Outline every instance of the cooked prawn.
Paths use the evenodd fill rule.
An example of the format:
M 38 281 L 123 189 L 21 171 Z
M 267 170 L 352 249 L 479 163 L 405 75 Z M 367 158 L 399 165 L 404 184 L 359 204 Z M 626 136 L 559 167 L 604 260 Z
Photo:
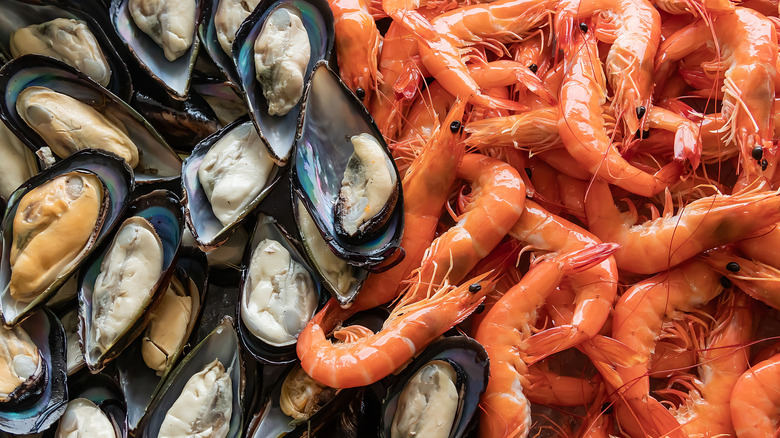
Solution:
M 738 438 L 753 438 L 777 436 L 780 431 L 780 417 L 778 413 L 780 408 L 780 359 L 780 353 L 752 367 L 738 379 L 731 396 L 731 417 Z

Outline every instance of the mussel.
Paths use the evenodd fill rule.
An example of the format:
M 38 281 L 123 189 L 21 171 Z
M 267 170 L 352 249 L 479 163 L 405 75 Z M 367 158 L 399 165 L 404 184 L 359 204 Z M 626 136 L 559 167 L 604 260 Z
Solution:
M 68 384 L 68 391 L 70 395 L 70 400 L 64 413 L 56 426 L 49 429 L 43 436 L 49 438 L 76 438 L 90 436 L 97 436 L 103 438 L 125 438 L 129 435 L 125 423 L 126 417 L 125 401 L 117 383 L 113 378 L 106 374 L 93 375 L 88 373 L 81 373 L 76 376 L 69 377 Z
M 113 229 L 129 202 L 129 195 L 133 188 L 132 172 L 123 159 L 97 151 L 80 151 L 30 179 L 11 196 L 3 225 L 3 257 L 0 266 L 0 308 L 5 326 L 14 326 L 38 305 L 46 302 Z M 71 200 L 64 206 L 60 197 Z
M 319 0 L 267 0 L 260 3 L 239 29 L 233 42 L 232 56 L 237 72 L 239 84 L 256 128 L 277 163 L 282 166 L 287 162 L 300 129 L 299 117 L 305 102 L 304 85 L 308 83 L 315 64 L 320 61 L 328 58 L 333 44 L 333 17 L 327 2 Z M 303 46 L 293 42 L 308 37 L 309 53 L 297 53 L 294 46 Z M 276 76 L 283 71 L 290 73 L 283 78 Z M 294 52 L 298 54 L 290 56 Z
M 36 158 L 27 146 L 4 124 L 0 122 L 0 153 L 4 158 L 0 167 L 0 199 L 7 200 L 13 192 L 27 180 L 38 172 L 38 162 Z
M 66 158 L 72 147 L 105 149 L 124 157 L 134 170 L 135 180 L 140 183 L 148 183 L 174 180 L 179 177 L 181 166 L 179 158 L 148 122 L 127 104 L 74 69 L 54 59 L 35 55 L 29 55 L 7 63 L 0 71 L 0 88 L 3 92 L 3 97 L 0 101 L 0 115 L 6 123 L 33 151 L 37 151 L 47 144 L 59 158 Z M 35 95 L 43 99 L 30 100 Z M 75 119 L 76 104 L 79 112 Z
M 87 364 L 91 371 L 98 372 L 136 338 L 147 324 L 152 313 L 160 302 L 173 274 L 174 259 L 179 247 L 183 230 L 183 214 L 177 197 L 167 190 L 157 190 L 135 199 L 130 205 L 122 225 L 117 231 L 110 242 L 86 262 L 79 279 L 79 294 L 81 325 L 79 333 Z

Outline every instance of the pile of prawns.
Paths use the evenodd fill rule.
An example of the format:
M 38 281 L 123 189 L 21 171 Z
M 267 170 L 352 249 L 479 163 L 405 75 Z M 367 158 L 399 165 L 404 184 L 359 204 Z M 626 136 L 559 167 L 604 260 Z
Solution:
M 342 79 L 368 107 L 394 155 L 403 177 L 405 220 L 402 262 L 385 272 L 371 275 L 351 308 L 343 309 L 332 299 L 301 333 L 296 347 L 304 370 L 317 381 L 339 388 L 369 385 L 391 374 L 454 325 L 483 344 L 490 358 L 490 380 L 480 403 L 479 437 L 523 437 L 546 428 L 564 436 L 777 437 L 780 420 L 780 181 L 776 100 L 779 25 L 777 0 L 609 0 L 501 0 L 481 4 L 458 0 L 329 0 L 335 17 L 337 58 Z M 355 312 L 389 303 L 394 310 L 380 332 L 340 324 Z M 546 413 L 531 417 L 532 403 Z

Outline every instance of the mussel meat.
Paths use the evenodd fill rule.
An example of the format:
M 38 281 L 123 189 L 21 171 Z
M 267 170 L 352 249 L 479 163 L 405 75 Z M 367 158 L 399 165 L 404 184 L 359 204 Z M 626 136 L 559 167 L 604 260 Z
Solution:
M 102 149 L 116 154 L 126 160 L 132 168 L 139 164 L 139 153 L 136 146 L 119 124 L 115 123 L 92 107 L 68 95 L 54 91 L 45 87 L 32 86 L 24 89 L 16 101 L 16 109 L 22 119 L 42 137 L 58 157 L 64 158 L 81 149 Z
M 171 361 L 176 357 L 174 353 L 180 349 L 182 345 L 187 339 L 191 316 L 193 309 L 193 299 L 179 280 L 174 276 L 162 299 L 161 303 L 155 313 L 143 339 L 141 350 L 145 363 L 160 375 L 171 366 Z M 189 288 L 195 288 L 194 283 L 190 280 Z
M 222 49 L 228 56 L 232 56 L 232 46 L 236 32 L 243 21 L 247 18 L 260 2 L 259 0 L 220 0 L 215 14 L 214 23 L 218 41 Z
M 96 37 L 90 30 L 86 23 L 80 20 L 59 18 L 39 24 L 32 25 L 18 29 L 11 35 L 9 44 L 11 53 L 15 58 L 26 54 L 38 54 L 52 57 L 64 62 L 82 72 L 106 88 L 111 80 L 111 69 Z
M 30 149 L 26 147 L 14 133 L 4 124 L 0 122 L 0 154 L 2 154 L 3 159 L 0 165 L 0 196 L 4 200 L 8 200 L 12 192 L 32 176 L 37 173 L 38 169 L 37 160 Z
M 79 438 L 91 436 L 96 436 L 104 438 L 112 438 L 116 437 L 114 427 L 105 413 L 96 405 L 91 400 L 84 398 L 76 398 L 68 403 L 66 410 L 59 422 L 59 425 L 56 432 L 56 438 Z
M 38 349 L 26 331 L 22 327 L 18 326 L 12 329 L 0 328 L 0 402 L 7 402 L 19 396 L 21 391 L 30 386 L 36 381 L 42 377 L 43 370 L 42 361 Z
M 423 436 L 433 438 L 448 438 L 458 409 L 459 395 L 456 387 L 457 373 L 449 363 L 441 361 L 432 361 L 421 368 L 408 382 L 401 393 L 398 404 L 398 409 L 393 419 L 391 430 L 391 437 Z
M 96 228 L 100 228 L 104 201 L 103 184 L 96 175 L 77 171 L 61 175 L 25 194 L 19 203 L 13 222 L 13 242 L 10 254 L 11 276 L 9 289 L 11 297 L 20 302 L 30 302 L 58 276 L 64 268 L 75 262 L 86 247 Z
M 179 396 L 167 412 L 160 428 L 158 438 L 170 438 L 186 436 L 195 436 L 213 438 L 224 438 L 228 434 L 233 405 L 232 401 L 233 393 L 231 376 L 219 359 L 215 359 L 199 372 L 190 377 Z
M 138 28 L 148 35 L 163 49 L 166 59 L 173 61 L 185 54 L 193 44 L 194 34 L 197 21 L 197 6 L 195 1 L 191 0 L 130 0 L 128 6 L 131 15 Z
M 287 375 L 282 386 L 280 394 L 279 403 L 280 407 L 285 414 L 299 421 L 306 421 L 336 396 L 339 390 L 328 387 L 316 381 L 306 374 L 300 365 L 296 365 Z
M 286 115 L 300 100 L 303 93 L 305 76 L 311 55 L 311 49 L 307 32 L 301 20 L 298 9 L 279 7 L 269 15 L 260 34 L 255 41 L 254 48 L 254 54 L 256 75 L 268 104 L 268 114 L 275 116 Z

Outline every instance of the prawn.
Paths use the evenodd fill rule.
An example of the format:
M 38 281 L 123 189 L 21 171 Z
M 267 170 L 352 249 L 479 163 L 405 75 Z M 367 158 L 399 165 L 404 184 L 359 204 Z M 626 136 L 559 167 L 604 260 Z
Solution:
M 558 125 L 559 134 L 567 151 L 586 169 L 592 174 L 629 191 L 644 196 L 651 196 L 667 187 L 677 179 L 682 170 L 678 163 L 671 163 L 654 174 L 650 174 L 628 163 L 621 155 L 606 133 L 602 107 L 605 100 L 605 89 L 604 78 L 600 66 L 596 39 L 590 35 L 582 35 L 577 37 L 570 53 L 566 60 L 566 71 L 559 98 Z
M 648 112 L 647 117 L 648 123 L 650 128 L 662 129 L 666 131 L 675 133 L 674 142 L 674 159 L 678 161 L 682 161 L 686 159 L 690 162 L 693 169 L 698 167 L 702 151 L 702 145 L 699 139 L 699 125 L 692 121 L 671 111 L 658 106 L 653 106 Z
M 780 353 L 752 367 L 740 376 L 731 395 L 731 417 L 738 438 L 753 438 L 777 436 L 779 430 L 780 420 L 778 413 L 780 408 L 780 359 Z
M 757 190 L 744 191 L 730 196 L 716 194 L 696 200 L 680 208 L 676 216 L 667 211 L 663 216 L 634 226 L 635 217 L 620 212 L 614 203 L 608 184 L 596 180 L 591 186 L 585 204 L 590 231 L 605 242 L 614 242 L 622 245 L 615 255 L 618 268 L 641 274 L 653 274 L 677 265 L 703 251 L 740 240 L 752 235 L 757 231 L 780 221 L 780 197 L 777 193 Z
M 756 260 L 743 258 L 726 248 L 708 251 L 703 257 L 713 268 L 728 278 L 736 286 L 753 298 L 763 302 L 772 308 L 780 309 L 780 269 Z
M 553 258 L 540 259 L 520 280 L 495 303 L 482 320 L 474 338 L 486 348 L 491 364 L 491 376 L 487 388 L 480 401 L 483 411 L 480 422 L 480 437 L 525 437 L 530 429 L 530 407 L 522 388 L 528 385 L 527 368 L 522 359 L 521 347 L 531 330 L 531 325 L 536 321 L 536 310 L 556 288 L 565 275 L 580 271 L 599 263 L 616 249 L 615 245 L 601 244 Z
M 617 366 L 616 371 L 622 382 L 621 386 L 615 387 L 614 400 L 617 404 L 617 417 L 621 427 L 633 436 L 644 436 L 649 433 L 656 437 L 668 433 L 673 436 L 684 436 L 675 418 L 649 394 L 649 380 L 650 358 L 657 339 L 660 335 L 666 318 L 672 319 L 681 317 L 683 312 L 687 312 L 710 301 L 722 292 L 721 276 L 701 260 L 695 260 L 635 284 L 622 295 L 614 307 L 612 333 L 614 339 L 623 343 L 640 355 L 643 360 L 637 365 L 629 367 Z
M 367 105 L 376 85 L 378 68 L 377 63 L 381 38 L 375 22 L 372 16 L 369 12 L 366 0 L 328 0 L 334 17 L 335 45 L 341 78 L 356 95 L 361 100 Z

